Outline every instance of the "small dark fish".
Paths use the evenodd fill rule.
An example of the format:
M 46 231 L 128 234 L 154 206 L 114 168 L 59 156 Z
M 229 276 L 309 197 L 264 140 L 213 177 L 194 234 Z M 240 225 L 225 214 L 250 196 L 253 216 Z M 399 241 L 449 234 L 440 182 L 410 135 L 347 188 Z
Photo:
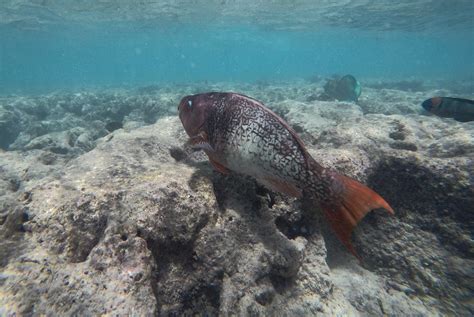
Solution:
M 474 121 L 474 101 L 472 100 L 459 98 L 445 97 L 436 97 L 425 100 L 422 104 L 422 107 L 426 110 L 438 116 L 443 117 L 453 118 L 458 121 L 463 122 Z
M 193 95 L 184 97 L 179 104 L 179 116 L 192 144 L 197 148 L 204 150 L 215 169 L 226 175 L 230 170 L 251 176 L 269 189 L 295 197 L 306 197 L 318 202 L 331 226 L 344 245 L 354 254 L 356 253 L 351 243 L 351 234 L 358 222 L 372 209 L 383 208 L 393 213 L 392 208 L 376 193 L 359 182 L 319 165 L 310 155 L 296 132 L 282 119 L 258 101 L 243 95 L 232 93 L 219 93 L 215 92 Z

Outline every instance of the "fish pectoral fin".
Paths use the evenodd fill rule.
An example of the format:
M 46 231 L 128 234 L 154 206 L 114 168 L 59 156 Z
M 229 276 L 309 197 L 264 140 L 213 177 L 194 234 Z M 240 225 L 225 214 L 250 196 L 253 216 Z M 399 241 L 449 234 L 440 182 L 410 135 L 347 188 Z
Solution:
M 212 165 L 214 168 L 214 169 L 223 174 L 226 175 L 230 174 L 230 170 L 223 165 L 219 163 L 215 160 L 209 157 L 209 160 Z
M 208 151 L 213 152 L 215 151 L 213 147 L 210 144 L 208 140 L 207 134 L 204 132 L 200 132 L 199 134 L 190 138 L 188 142 L 194 150 L 204 150 Z
M 302 197 L 302 191 L 294 185 L 278 178 L 274 177 L 264 177 L 262 180 L 263 185 L 264 185 L 270 188 L 271 190 L 286 194 L 287 195 L 300 198 Z
M 203 150 L 211 152 L 212 152 L 216 151 L 214 149 L 209 143 L 205 142 L 201 142 L 199 143 L 193 144 L 192 147 L 195 150 Z

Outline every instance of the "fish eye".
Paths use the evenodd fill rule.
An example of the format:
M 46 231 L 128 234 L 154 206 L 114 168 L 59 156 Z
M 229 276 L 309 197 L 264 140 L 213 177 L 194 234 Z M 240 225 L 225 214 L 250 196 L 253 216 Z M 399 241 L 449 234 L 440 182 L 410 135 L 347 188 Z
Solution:
M 187 103 L 189 108 L 192 108 L 192 101 L 190 100 L 189 99 Z

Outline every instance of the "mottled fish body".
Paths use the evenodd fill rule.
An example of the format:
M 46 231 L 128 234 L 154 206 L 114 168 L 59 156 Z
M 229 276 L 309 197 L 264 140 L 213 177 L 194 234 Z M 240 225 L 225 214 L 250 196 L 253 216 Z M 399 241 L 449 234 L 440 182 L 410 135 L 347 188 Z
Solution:
M 317 201 L 337 235 L 350 251 L 355 253 L 350 240 L 353 229 L 363 216 L 372 209 L 383 208 L 393 212 L 389 205 L 376 193 L 358 182 L 320 165 L 309 154 L 300 138 L 286 122 L 258 101 L 243 95 L 232 93 L 206 93 L 184 97 L 179 106 L 179 116 L 187 133 L 191 138 L 191 143 L 196 147 L 204 150 L 213 166 L 222 173 L 226 173 L 230 170 L 252 176 L 260 183 L 272 190 L 296 197 L 305 196 Z
M 438 116 L 443 117 L 454 118 L 455 120 L 463 122 L 474 121 L 474 101 L 472 100 L 459 98 L 445 97 L 434 97 L 424 101 L 422 105 L 424 109 Z

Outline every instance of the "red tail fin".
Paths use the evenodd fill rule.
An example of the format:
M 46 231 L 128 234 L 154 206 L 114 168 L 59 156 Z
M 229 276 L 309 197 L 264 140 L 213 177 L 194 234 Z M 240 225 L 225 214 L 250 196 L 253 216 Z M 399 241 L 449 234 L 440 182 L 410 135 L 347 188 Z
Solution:
M 384 199 L 371 189 L 360 183 L 348 177 L 338 174 L 333 174 L 335 181 L 340 183 L 342 190 L 338 201 L 331 202 L 331 204 L 322 204 L 322 208 L 327 219 L 338 237 L 351 253 L 357 256 L 351 242 L 351 235 L 358 222 L 371 210 L 379 208 L 384 208 L 392 214 L 394 214 L 393 210 Z

